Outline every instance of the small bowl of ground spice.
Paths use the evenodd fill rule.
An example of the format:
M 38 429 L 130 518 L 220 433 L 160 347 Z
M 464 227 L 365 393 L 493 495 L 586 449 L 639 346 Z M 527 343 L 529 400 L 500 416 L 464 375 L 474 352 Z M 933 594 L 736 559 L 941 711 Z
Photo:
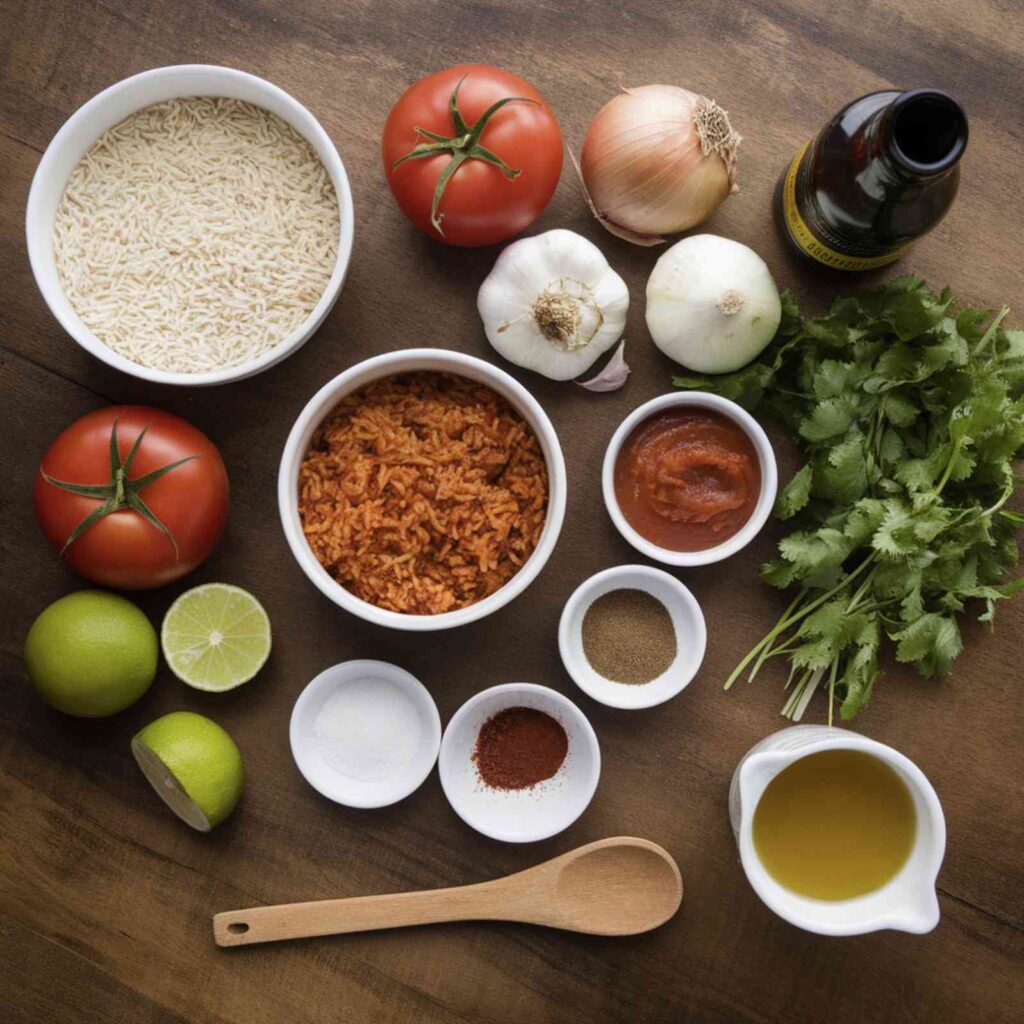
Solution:
M 443 790 L 453 809 L 471 827 L 492 838 L 508 842 L 533 842 L 556 835 L 574 822 L 588 806 L 596 790 L 600 773 L 600 750 L 595 732 L 579 708 L 566 697 L 546 687 L 528 683 L 509 683 L 482 691 L 465 703 L 450 720 L 442 739 L 438 767 Z
M 706 645 L 706 629 L 703 614 L 694 596 L 681 582 L 663 570 L 641 565 L 623 565 L 599 572 L 582 583 L 566 603 L 559 625 L 559 648 L 566 670 L 581 689 L 603 704 L 622 709 L 639 709 L 655 706 L 675 696 L 693 680 L 702 662 Z

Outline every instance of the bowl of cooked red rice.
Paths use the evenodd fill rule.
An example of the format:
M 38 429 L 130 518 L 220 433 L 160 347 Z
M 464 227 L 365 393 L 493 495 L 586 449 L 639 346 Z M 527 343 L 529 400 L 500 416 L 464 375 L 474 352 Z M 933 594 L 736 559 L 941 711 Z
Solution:
M 511 601 L 537 577 L 556 544 L 564 516 L 567 488 L 564 461 L 555 430 L 537 400 L 509 374 L 476 357 L 439 349 L 413 349 L 384 354 L 359 363 L 330 381 L 308 402 L 289 435 L 279 469 L 278 496 L 283 527 L 292 552 L 311 581 L 332 601 L 367 621 L 394 628 L 421 631 L 450 628 L 485 617 Z

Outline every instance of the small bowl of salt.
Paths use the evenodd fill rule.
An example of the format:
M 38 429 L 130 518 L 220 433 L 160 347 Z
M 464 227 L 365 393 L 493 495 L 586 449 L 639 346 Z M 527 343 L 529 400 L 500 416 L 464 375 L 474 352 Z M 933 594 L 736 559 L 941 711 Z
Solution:
M 306 780 L 326 798 L 350 807 L 373 808 L 392 805 L 414 792 L 427 778 L 437 759 L 441 737 L 441 722 L 435 702 L 421 682 L 398 666 L 375 660 L 355 660 L 338 664 L 320 673 L 305 687 L 294 705 L 290 725 L 290 741 L 294 760 Z

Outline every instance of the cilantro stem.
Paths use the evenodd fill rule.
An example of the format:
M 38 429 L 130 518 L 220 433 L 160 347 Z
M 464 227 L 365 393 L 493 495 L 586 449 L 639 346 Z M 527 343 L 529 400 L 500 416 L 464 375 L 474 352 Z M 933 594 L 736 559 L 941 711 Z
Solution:
M 833 724 L 834 695 L 839 659 L 838 656 L 832 661 L 828 687 L 828 695 L 829 699 L 828 710 L 828 724 L 831 728 Z
M 851 599 L 847 607 L 848 614 L 854 611 L 870 587 L 872 581 L 873 571 L 864 579 Z
M 796 685 L 790 697 L 782 711 L 783 715 L 793 721 L 799 721 L 824 673 L 824 668 L 808 669 Z
M 935 492 L 937 496 L 941 494 L 944 488 L 950 479 L 956 459 L 962 449 L 964 442 L 964 437 L 960 437 L 955 443 L 952 452 L 942 476 L 937 484 Z
M 812 601 L 798 611 L 793 610 L 795 602 L 790 606 L 776 625 L 742 660 L 736 667 L 725 682 L 723 689 L 728 690 L 753 660 L 759 656 L 766 645 L 770 645 L 787 629 L 842 591 L 875 560 L 876 555 L 873 551 L 855 569 L 848 573 L 830 590 Z M 807 588 L 802 588 L 797 601 L 807 594 Z
M 1014 490 L 1014 477 L 1011 475 L 1000 499 L 993 505 L 982 512 L 982 518 L 990 517 L 1001 510 L 1008 500 L 1012 497 Z
M 1010 311 L 1010 307 L 1004 306 L 994 318 L 985 333 L 979 341 L 973 352 L 973 356 L 977 357 L 981 354 L 995 336 L 998 329 L 1003 319 L 1007 316 Z
M 773 655 L 772 642 L 770 642 L 765 645 L 753 666 L 748 677 L 748 682 L 753 681 L 758 672 L 766 660 Z M 808 593 L 807 587 L 802 587 L 781 617 L 779 621 L 787 619 L 795 610 Z

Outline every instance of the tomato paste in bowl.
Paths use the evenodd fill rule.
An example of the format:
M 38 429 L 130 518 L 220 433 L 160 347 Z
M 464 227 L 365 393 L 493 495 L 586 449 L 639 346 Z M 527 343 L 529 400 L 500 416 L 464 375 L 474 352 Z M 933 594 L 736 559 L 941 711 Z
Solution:
M 754 537 L 766 520 L 776 495 L 776 467 L 770 444 L 759 425 L 743 409 L 726 400 L 701 393 L 677 393 L 644 404 L 623 422 L 610 443 L 604 466 L 604 497 L 613 521 L 626 539 L 643 553 L 672 565 L 697 565 L 720 560 L 740 549 Z
M 627 437 L 616 458 L 614 476 L 616 498 L 624 517 L 640 534 L 658 546 L 679 551 L 697 551 L 716 546 L 737 533 L 753 514 L 762 487 L 759 459 L 751 439 L 735 421 L 713 410 L 669 407 L 643 420 Z

